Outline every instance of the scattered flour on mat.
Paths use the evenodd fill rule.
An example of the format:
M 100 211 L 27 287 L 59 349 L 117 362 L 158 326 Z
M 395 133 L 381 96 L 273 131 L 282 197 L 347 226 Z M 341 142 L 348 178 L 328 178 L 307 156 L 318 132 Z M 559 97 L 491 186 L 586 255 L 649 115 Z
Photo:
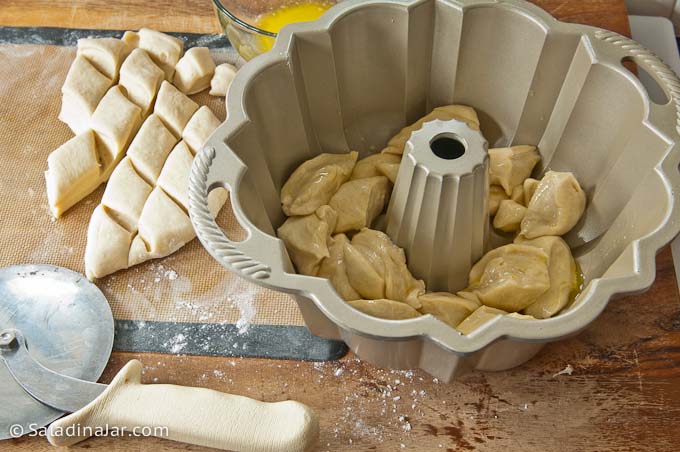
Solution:
M 238 309 L 240 313 L 240 318 L 237 320 L 236 325 L 239 334 L 246 334 L 250 326 L 250 323 L 254 318 L 256 314 L 256 309 L 253 300 L 256 291 L 252 285 L 245 285 L 242 291 L 238 291 L 234 294 L 227 297 L 232 306 Z
M 175 336 L 168 342 L 164 344 L 165 347 L 169 347 L 173 354 L 177 354 L 181 352 L 187 345 L 187 339 L 184 334 L 179 333 Z

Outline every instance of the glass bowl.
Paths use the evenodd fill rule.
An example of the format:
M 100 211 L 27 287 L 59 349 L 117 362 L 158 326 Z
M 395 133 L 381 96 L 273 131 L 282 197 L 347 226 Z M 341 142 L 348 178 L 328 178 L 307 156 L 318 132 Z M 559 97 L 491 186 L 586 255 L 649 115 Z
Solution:
M 274 43 L 278 31 L 258 26 L 262 18 L 282 9 L 309 4 L 315 6 L 328 8 L 342 0 L 213 0 L 220 25 L 232 45 L 245 60 L 249 60 L 271 49 Z M 291 23 L 310 19 L 294 20 L 295 16 L 291 16 L 291 20 L 285 23 Z

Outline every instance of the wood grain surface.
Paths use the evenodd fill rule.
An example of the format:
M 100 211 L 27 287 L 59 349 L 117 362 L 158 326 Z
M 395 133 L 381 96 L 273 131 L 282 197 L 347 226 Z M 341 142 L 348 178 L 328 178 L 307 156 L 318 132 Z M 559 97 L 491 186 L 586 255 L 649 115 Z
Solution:
M 321 417 L 322 434 L 319 451 L 426 451 L 551 452 L 555 451 L 670 452 L 680 451 L 680 303 L 671 256 L 668 247 L 657 258 L 657 281 L 648 293 L 613 301 L 605 312 L 586 332 L 570 340 L 547 345 L 535 359 L 518 369 L 500 373 L 472 373 L 451 384 L 442 384 L 423 373 L 382 370 L 349 356 L 339 362 L 323 363 L 144 354 L 114 353 L 102 381 L 108 382 L 129 359 L 137 358 L 145 362 L 145 382 L 196 385 L 270 401 L 296 399 L 313 407 Z M 106 1 L 96 0 L 79 2 L 38 0 L 16 1 L 0 0 L 0 25 L 135 29 L 145 26 L 163 30 L 206 33 L 219 31 L 209 0 Z M 623 0 L 540 0 L 535 2 L 561 19 L 600 26 L 627 34 L 629 29 Z M 101 438 L 91 439 L 72 449 L 105 451 L 142 450 L 204 450 L 155 438 Z M 0 443 L 2 451 L 46 451 L 52 449 L 43 438 L 26 437 Z

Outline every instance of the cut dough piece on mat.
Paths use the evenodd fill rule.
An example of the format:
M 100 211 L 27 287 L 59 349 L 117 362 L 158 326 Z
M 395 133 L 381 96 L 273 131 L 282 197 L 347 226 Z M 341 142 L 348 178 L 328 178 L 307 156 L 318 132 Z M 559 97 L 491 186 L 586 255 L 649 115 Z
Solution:
M 130 50 L 134 49 L 139 47 L 139 33 L 132 31 L 125 31 L 121 39 L 121 40 L 127 44 Z
M 193 153 L 197 153 L 215 130 L 221 123 L 219 120 L 207 106 L 202 106 L 194 114 L 186 125 L 182 133 L 182 137 Z
M 77 49 L 77 55 L 86 57 L 102 74 L 115 82 L 118 78 L 118 72 L 121 64 L 130 51 L 129 47 L 126 43 L 119 39 L 113 38 L 82 38 L 78 40 Z
M 54 216 L 58 218 L 67 210 L 94 190 L 100 184 L 100 168 L 97 153 L 94 133 L 90 130 L 74 137 L 52 152 L 48 157 L 48 169 L 45 174 L 47 187 L 48 204 Z
M 101 73 L 83 56 L 77 56 L 70 68 L 62 88 L 62 105 L 59 119 L 68 125 L 71 130 L 77 135 L 89 129 L 89 121 L 97 106 L 112 84 L 112 80 Z
M 216 65 L 207 47 L 193 47 L 185 52 L 184 56 L 177 63 L 173 80 L 174 85 L 181 91 L 188 95 L 197 93 L 210 87 L 211 80 L 215 71 Z
M 112 169 L 122 159 L 123 153 L 141 124 L 141 109 L 126 97 L 119 85 L 111 88 L 102 99 L 91 119 L 91 127 L 95 131 L 97 140 L 102 152 L 101 157 L 103 167 Z
M 175 71 L 175 67 L 182 55 L 184 45 L 183 41 L 175 37 L 153 30 L 146 28 L 142 28 L 138 33 L 139 39 L 138 46 L 148 52 L 156 63 L 165 72 L 165 80 L 171 81 Z
M 219 65 L 215 68 L 214 75 L 210 83 L 211 89 L 209 94 L 213 96 L 226 96 L 227 92 L 237 73 L 237 68 L 230 64 L 224 63 Z
M 127 154 L 137 170 L 144 179 L 150 183 L 155 185 L 165 162 L 169 154 L 177 142 L 176 138 L 161 121 L 157 115 L 153 114 L 147 118 L 129 147 Z
M 152 107 L 157 93 L 164 78 L 164 72 L 152 60 L 146 51 L 137 48 L 133 50 L 129 56 L 122 65 L 120 71 L 120 79 L 119 84 L 125 88 L 129 99 L 141 108 L 142 112 L 142 116 L 146 116 Z
M 115 221 L 106 211 L 105 207 L 101 205 L 95 209 L 89 225 L 87 239 L 88 246 L 86 247 L 85 260 L 86 275 L 90 280 L 107 275 L 126 268 L 128 264 L 128 256 L 133 234 Z M 90 247 L 92 243 L 97 243 L 97 247 Z
M 167 81 L 163 81 L 156 100 L 154 111 L 179 140 L 185 127 L 194 113 L 199 109 L 199 105 L 192 100 Z
M 109 211 L 111 215 L 115 219 L 130 232 L 136 232 L 139 219 L 143 208 L 148 197 L 153 189 L 138 173 L 129 157 L 125 157 L 116 168 L 113 172 L 108 183 L 101 202 Z

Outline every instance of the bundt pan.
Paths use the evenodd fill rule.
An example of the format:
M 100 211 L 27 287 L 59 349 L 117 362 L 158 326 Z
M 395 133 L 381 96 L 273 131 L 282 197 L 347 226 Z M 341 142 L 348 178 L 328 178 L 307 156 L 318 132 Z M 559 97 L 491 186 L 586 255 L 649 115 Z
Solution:
M 586 328 L 605 308 L 611 297 L 643 291 L 655 281 L 655 254 L 680 231 L 677 194 L 679 189 L 680 82 L 670 69 L 642 46 L 620 35 L 597 28 L 562 23 L 528 2 L 517 0 L 347 0 L 334 7 L 319 21 L 289 26 L 281 33 L 273 50 L 254 59 L 240 71 L 228 94 L 228 120 L 214 133 L 194 163 L 190 183 L 190 214 L 199 238 L 210 254 L 228 269 L 257 284 L 293 295 L 312 334 L 345 341 L 359 357 L 383 367 L 401 369 L 418 367 L 447 382 L 466 369 L 503 370 L 525 363 L 547 342 L 566 338 Z M 296 166 L 320 153 L 358 151 L 361 157 L 380 151 L 395 133 L 440 105 L 463 104 L 476 107 L 489 148 L 520 144 L 538 144 L 543 160 L 533 177 L 549 170 L 574 172 L 589 197 L 585 217 L 566 238 L 584 274 L 584 290 L 570 307 L 552 319 L 530 322 L 501 316 L 466 337 L 430 315 L 407 321 L 389 321 L 367 316 L 346 304 L 326 279 L 297 275 L 282 243 L 273 232 L 286 220 L 280 204 L 279 191 Z M 207 192 L 221 186 L 230 189 L 235 215 L 248 234 L 244 241 L 229 240 L 209 214 Z M 624 61 L 635 63 L 653 77 L 669 99 L 665 105 L 652 103 L 637 77 L 623 66 Z M 395 198 L 410 188 L 397 179 Z M 417 257 L 441 261 L 442 256 Z

